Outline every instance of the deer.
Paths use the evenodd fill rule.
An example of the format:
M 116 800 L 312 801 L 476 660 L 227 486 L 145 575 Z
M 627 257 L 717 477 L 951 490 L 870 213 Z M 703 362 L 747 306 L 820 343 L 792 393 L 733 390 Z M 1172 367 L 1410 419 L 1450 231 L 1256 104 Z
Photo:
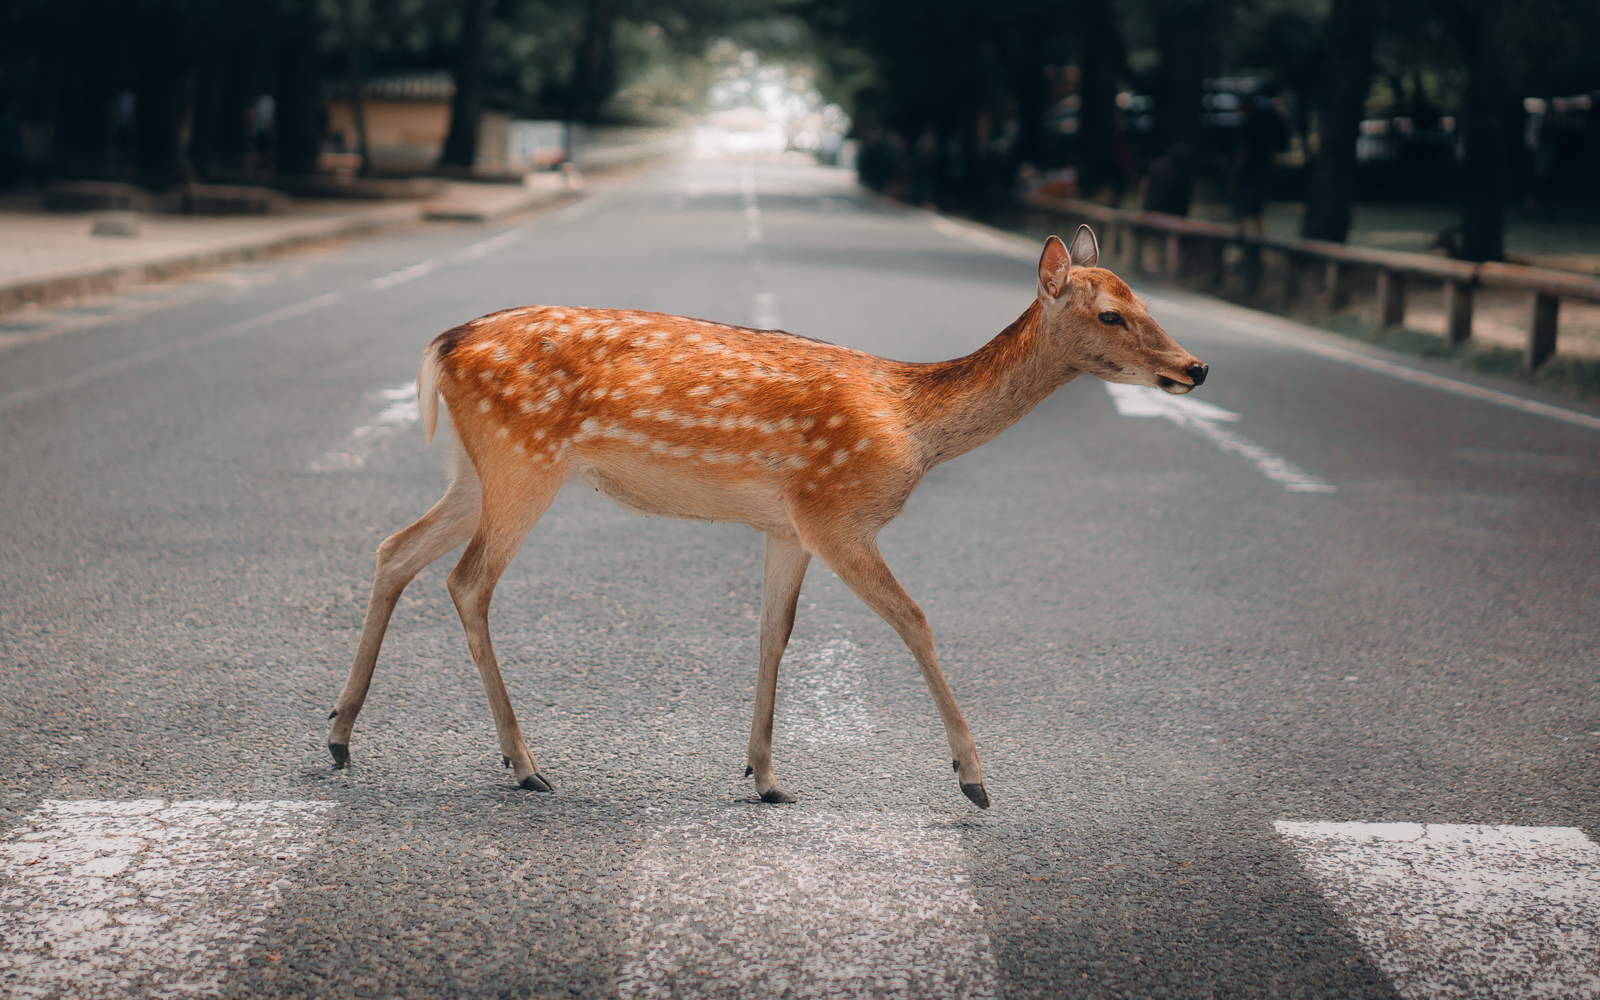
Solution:
M 439 334 L 424 351 L 417 383 L 426 440 L 432 444 L 442 398 L 454 431 L 453 476 L 443 496 L 423 517 L 381 542 L 368 610 L 352 666 L 332 713 L 328 745 L 336 769 L 350 766 L 349 744 L 392 612 L 406 586 L 420 570 L 465 541 L 468 545 L 446 581 L 485 689 L 502 757 L 523 790 L 553 792 L 519 728 L 491 641 L 487 614 L 496 583 L 564 482 L 577 477 L 627 510 L 654 516 L 746 524 L 765 535 L 755 702 L 745 771 L 762 803 L 794 802 L 773 771 L 772 738 L 778 669 L 794 625 L 803 577 L 816 556 L 900 636 L 918 665 L 940 714 L 961 792 L 980 809 L 990 805 L 974 740 L 941 669 L 926 616 L 888 568 L 876 540 L 929 470 L 998 436 L 1058 388 L 1081 374 L 1183 394 L 1204 383 L 1209 369 L 1164 332 L 1124 281 L 1098 265 L 1099 245 L 1090 227 L 1081 226 L 1069 246 L 1051 235 L 1038 261 L 1036 297 L 1017 320 L 975 352 L 951 361 L 903 363 L 808 337 L 652 312 L 532 306 L 491 313 Z

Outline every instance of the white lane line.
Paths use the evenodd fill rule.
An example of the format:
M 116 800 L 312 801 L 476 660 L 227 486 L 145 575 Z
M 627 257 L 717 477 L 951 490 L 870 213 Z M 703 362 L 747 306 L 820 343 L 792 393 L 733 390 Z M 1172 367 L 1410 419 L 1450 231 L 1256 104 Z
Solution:
M 1043 245 L 1014 235 L 955 221 L 947 217 L 929 212 L 928 217 L 929 224 L 936 232 L 958 241 L 1010 258 L 1036 264 L 1042 256 Z
M 1577 828 L 1426 824 L 1302 823 L 1274 823 L 1368 952 L 1407 1000 L 1474 1000 L 1478 998 L 1567 998 L 1600 996 L 1600 848 Z
M 311 471 L 318 472 L 348 471 L 363 468 L 368 457 L 378 444 L 414 425 L 420 418 L 416 381 L 382 388 L 372 394 L 373 398 L 388 403 L 367 423 L 354 428 L 346 445 L 342 448 L 331 450 L 310 464 Z
M 758 329 L 765 329 L 774 330 L 781 329 L 782 321 L 777 307 L 776 296 L 770 292 L 762 291 L 755 294 L 753 298 L 752 317 L 753 326 Z
M 237 337 L 264 327 L 326 308 L 340 301 L 341 293 L 327 293 L 192 337 L 145 349 L 115 360 L 81 370 L 67 377 L 28 389 L 16 390 L 0 396 L 0 413 L 61 392 L 79 388 L 105 377 L 121 373 L 168 356 Z
M 1239 414 L 1187 395 L 1175 396 L 1153 387 L 1103 383 L 1120 415 L 1134 417 L 1164 417 L 1192 430 L 1211 441 L 1223 451 L 1239 455 L 1249 461 L 1268 479 L 1281 483 L 1289 493 L 1334 493 L 1337 488 L 1289 462 L 1282 457 L 1217 424 L 1224 422 L 1234 422 L 1240 419 Z
M 620 1000 L 685 1000 L 732 997 L 903 998 L 917 1000 L 996 997 L 996 964 L 980 908 L 968 886 L 958 835 L 914 817 L 887 813 L 851 815 L 808 814 L 799 808 L 747 807 L 709 818 L 689 819 L 656 828 L 630 866 L 635 889 L 625 921 L 618 989 Z
M 335 803 L 306 801 L 45 801 L 0 847 L 0 981 L 9 996 L 125 998 L 212 995 L 219 993 L 231 963 L 243 960 L 262 923 L 280 901 L 286 873 L 307 849 Z
M 511 229 L 479 242 L 447 254 L 421 261 L 373 279 L 369 283 L 369 288 L 375 291 L 383 291 L 424 277 L 449 264 L 466 262 L 482 258 L 490 253 L 521 241 L 527 235 L 518 229 Z
M 859 692 L 862 676 L 856 644 L 844 638 L 825 642 L 813 650 L 800 652 L 793 643 L 780 671 L 777 730 L 782 740 L 837 745 L 866 743 L 876 725 Z

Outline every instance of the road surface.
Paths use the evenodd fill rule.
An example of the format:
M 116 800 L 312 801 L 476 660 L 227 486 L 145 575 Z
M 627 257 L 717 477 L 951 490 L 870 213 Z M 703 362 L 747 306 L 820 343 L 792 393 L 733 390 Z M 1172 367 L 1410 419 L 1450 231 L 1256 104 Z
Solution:
M 446 482 L 441 449 L 424 450 L 410 386 L 422 348 L 438 332 L 485 312 L 533 302 L 638 308 L 783 329 L 913 361 L 969 353 L 1017 317 L 1034 295 L 1033 247 L 1014 238 L 880 203 L 839 172 L 787 162 L 694 161 L 621 177 L 574 205 L 494 226 L 440 225 L 322 248 L 80 308 L 29 313 L 0 324 L 0 757 L 7 831 L 0 845 L 0 983 L 12 996 L 441 997 L 1560 997 L 1600 992 L 1600 679 L 1595 608 L 1600 605 L 1600 419 L 1576 402 L 1556 410 L 1229 306 L 1141 285 L 1154 317 L 1212 368 L 1205 388 L 1180 402 L 1078 378 L 989 445 L 933 471 L 880 541 L 890 564 L 930 617 L 946 672 L 976 737 L 993 809 L 979 812 L 958 791 L 932 701 L 899 639 L 814 561 L 780 682 L 775 761 L 794 806 L 759 805 L 742 773 L 753 691 L 762 546 L 750 528 L 631 517 L 574 483 L 538 525 L 498 588 L 491 623 L 514 702 L 554 795 L 520 791 L 502 770 L 482 690 L 443 583 L 450 557 L 422 573 L 402 599 L 352 744 L 353 769 L 331 771 L 324 723 L 355 648 L 377 543 L 427 510 Z

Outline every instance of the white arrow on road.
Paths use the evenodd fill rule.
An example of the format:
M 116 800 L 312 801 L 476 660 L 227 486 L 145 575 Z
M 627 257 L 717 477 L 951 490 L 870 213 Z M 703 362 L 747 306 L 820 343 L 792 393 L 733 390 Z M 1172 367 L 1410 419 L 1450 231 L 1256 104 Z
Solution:
M 1132 417 L 1163 417 L 1192 430 L 1216 444 L 1223 451 L 1239 455 L 1250 461 L 1268 479 L 1281 483 L 1289 493 L 1334 493 L 1336 487 L 1292 464 L 1282 457 L 1218 425 L 1227 422 L 1238 422 L 1240 414 L 1185 395 L 1173 395 L 1153 387 L 1104 383 L 1120 415 Z

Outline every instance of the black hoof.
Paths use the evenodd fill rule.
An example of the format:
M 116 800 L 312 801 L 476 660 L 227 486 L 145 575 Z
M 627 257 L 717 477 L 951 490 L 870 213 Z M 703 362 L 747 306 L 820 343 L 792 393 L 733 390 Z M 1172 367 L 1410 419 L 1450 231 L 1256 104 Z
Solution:
M 991 806 L 984 787 L 982 783 L 967 784 L 963 783 L 959 786 L 965 796 L 980 808 L 987 809 Z
M 786 792 L 779 787 L 775 787 L 760 795 L 760 800 L 765 803 L 774 804 L 778 804 L 793 803 L 797 801 L 796 797 Z
M 349 767 L 351 761 L 348 744 L 340 744 L 331 742 L 327 744 L 329 751 L 333 758 L 335 769 L 344 769 Z
M 532 791 L 553 792 L 553 787 L 548 783 L 538 774 L 533 774 L 522 779 L 519 783 L 520 787 L 526 790 Z

